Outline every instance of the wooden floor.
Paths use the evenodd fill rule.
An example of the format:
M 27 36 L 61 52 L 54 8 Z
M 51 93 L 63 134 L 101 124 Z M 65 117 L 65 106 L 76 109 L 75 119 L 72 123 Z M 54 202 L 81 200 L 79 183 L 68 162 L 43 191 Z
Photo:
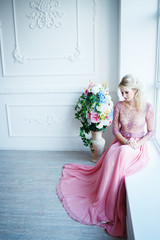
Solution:
M 0 240 L 68 240 L 72 239 L 75 240 L 109 240 L 121 239 L 119 238 L 113 238 L 107 235 L 105 231 L 95 226 L 89 226 L 81 224 L 71 219 L 63 208 L 61 203 L 57 197 L 55 188 L 61 175 L 62 166 L 66 163 L 75 163 L 92 164 L 89 160 L 90 156 L 91 156 L 89 152 L 60 152 L 38 151 L 0 151 Z

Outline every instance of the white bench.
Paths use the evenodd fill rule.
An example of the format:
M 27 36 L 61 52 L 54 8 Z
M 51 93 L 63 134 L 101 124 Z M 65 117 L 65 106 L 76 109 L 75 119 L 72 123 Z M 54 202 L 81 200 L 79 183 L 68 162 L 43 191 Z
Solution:
M 126 184 L 127 200 L 127 228 L 128 240 L 160 240 L 160 154 L 151 140 L 148 144 L 147 142 L 150 157 L 150 161 L 145 169 L 133 175 L 126 178 L 125 180 Z

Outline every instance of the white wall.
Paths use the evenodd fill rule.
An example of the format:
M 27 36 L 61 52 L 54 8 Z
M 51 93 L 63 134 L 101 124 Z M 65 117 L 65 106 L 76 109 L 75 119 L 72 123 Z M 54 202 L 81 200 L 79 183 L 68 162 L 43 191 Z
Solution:
M 38 1 L 22 0 L 6 0 L 0 2 L 0 110 L 1 114 L 0 129 L 0 149 L 38 149 L 61 150 L 86 150 L 79 136 L 79 122 L 74 119 L 74 106 L 79 96 L 83 90 L 88 84 L 89 80 L 102 82 L 106 81 L 115 103 L 116 99 L 117 84 L 121 77 L 128 73 L 132 73 L 138 76 L 143 82 L 146 88 L 148 100 L 153 102 L 153 89 L 155 77 L 156 43 L 156 23 L 157 0 L 120 0 L 98 0 L 72 0 L 66 1 L 62 0 L 53 1 L 60 4 L 54 7 L 58 10 L 59 15 L 55 20 L 55 25 L 47 27 L 40 22 L 36 24 L 36 20 L 26 17 L 34 11 Z M 113 137 L 111 131 L 111 126 L 103 134 L 106 140 L 106 147 L 109 145 Z M 42 1 L 51 4 L 50 0 Z
M 74 106 L 81 92 L 88 85 L 89 80 L 102 82 L 106 81 L 115 102 L 116 94 L 116 87 L 118 79 L 118 44 L 119 38 L 118 34 L 119 4 L 119 0 L 66 0 L 54 0 L 56 1 L 42 0 L 43 6 L 38 6 L 38 0 L 6 0 L 0 2 L 0 111 L 1 115 L 0 126 L 0 149 L 37 149 L 60 150 L 86 150 L 79 136 L 79 122 L 74 119 Z M 105 137 L 109 145 L 112 137 L 111 127 L 106 130 Z M 55 10 L 57 14 L 53 23 L 48 15 Z M 41 15 L 44 11 L 48 17 L 47 21 Z M 46 8 L 47 4 L 51 8 Z M 37 7 L 42 7 L 42 11 Z
M 142 81 L 147 94 L 146 93 L 149 102 L 150 100 L 153 104 L 154 94 L 155 70 L 156 58 L 156 51 L 157 29 L 157 18 L 158 0 L 121 0 L 120 19 L 120 78 L 126 74 L 131 73 L 135 75 Z

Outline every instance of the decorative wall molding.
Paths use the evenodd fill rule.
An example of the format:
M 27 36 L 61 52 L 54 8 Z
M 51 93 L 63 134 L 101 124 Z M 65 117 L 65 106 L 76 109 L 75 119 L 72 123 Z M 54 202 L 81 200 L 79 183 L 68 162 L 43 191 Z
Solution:
M 1 64 L 2 74 L 3 77 L 4 73 L 4 67 L 3 69 L 4 64 L 3 60 L 4 58 L 3 57 L 3 53 L 2 44 L 3 46 L 2 41 L 2 28 L 1 19 L 0 21 L 0 54 Z
M 27 58 L 28 57 L 26 57 L 21 54 L 19 49 L 17 45 L 16 46 L 13 52 L 12 53 L 14 60 L 15 63 L 19 63 L 23 64 L 24 62 Z
M 17 26 L 16 11 L 16 0 L 10 0 L 12 1 L 13 23 L 13 30 L 14 36 L 15 46 L 12 52 L 12 56 L 15 64 L 24 64 L 33 61 L 45 61 L 66 61 L 72 64 L 83 60 L 81 50 L 80 43 L 79 16 L 79 0 L 75 0 L 75 4 L 76 18 L 75 20 L 76 24 L 76 29 L 75 27 L 76 35 L 75 44 L 73 45 L 73 49 L 70 49 L 68 54 L 63 56 L 43 57 L 42 58 L 36 57 L 31 57 L 24 55 L 22 50 L 19 45 L 18 32 Z M 95 23 L 96 9 L 96 5 L 95 0 L 90 0 L 93 5 L 92 7 L 93 29 L 93 70 L 89 73 L 81 73 L 83 72 L 75 73 L 65 73 L 61 72 L 55 73 L 49 73 L 45 72 L 39 75 L 37 71 L 33 74 L 29 73 L 29 72 L 24 74 L 22 73 L 12 73 L 10 74 L 6 72 L 4 55 L 5 56 L 3 52 L 4 45 L 2 39 L 2 33 L 3 29 L 1 26 L 0 31 L 1 29 L 0 36 L 0 42 L 1 56 L 2 73 L 2 77 L 18 77 L 35 76 L 39 77 L 40 76 L 66 76 L 73 75 L 71 76 L 90 75 L 95 75 Z M 35 1 L 40 2 L 40 0 L 36 0 L 33 2 L 37 2 Z M 59 2 L 59 0 L 55 0 L 55 1 Z M 52 0 L 50 0 L 51 3 Z
M 56 137 L 65 138 L 78 138 L 78 134 L 74 130 L 74 135 L 65 135 L 63 131 L 59 132 L 60 133 L 59 135 L 55 134 L 53 134 L 55 129 L 59 128 L 60 129 L 65 127 L 66 130 L 66 122 L 69 127 L 69 125 L 73 127 L 75 123 L 75 119 L 72 115 L 68 117 L 64 115 L 65 116 L 58 117 L 54 114 L 52 113 L 53 109 L 51 108 L 57 107 L 59 108 L 68 107 L 74 109 L 74 105 L 73 104 L 61 105 L 29 105 L 25 105 L 15 104 L 13 105 L 9 104 L 5 104 L 7 120 L 8 128 L 8 133 L 9 137 L 35 137 L 39 138 L 43 137 L 48 138 L 58 138 Z M 22 113 L 19 111 L 12 110 L 18 108 L 22 110 L 26 108 L 30 108 L 30 110 L 33 108 L 41 110 L 40 112 L 41 116 L 36 116 L 35 111 L 34 114 L 30 114 Z M 50 112 L 49 114 L 45 114 L 42 110 L 42 108 L 50 108 Z M 37 133 L 38 134 L 34 134 L 32 131 L 33 128 L 35 133 L 36 131 L 36 127 L 38 128 Z M 16 128 L 18 127 L 18 133 L 16 129 Z M 69 130 L 67 127 L 67 131 Z M 14 116 L 15 114 L 16 118 Z
M 66 56 L 48 57 L 42 58 L 36 58 L 25 56 L 24 58 L 24 56 L 18 45 L 17 24 L 16 15 L 16 11 L 15 0 L 12 0 L 13 6 L 14 29 L 15 37 L 15 48 L 12 53 L 14 60 L 15 63 L 18 63 L 23 64 L 28 61 L 34 60 L 67 60 L 71 63 L 81 60 L 80 55 L 81 55 L 79 43 L 79 17 L 78 0 L 74 0 L 76 1 L 76 38 L 75 47 L 73 51 L 73 53 L 69 54 Z M 50 0 L 50 1 L 47 6 L 47 1 L 45 0 L 38 0 L 34 2 L 30 2 L 30 6 L 35 9 L 36 12 L 31 13 L 31 15 L 29 15 L 30 19 L 32 14 L 33 14 L 33 18 L 38 17 L 38 19 L 36 19 L 36 25 L 32 25 L 29 27 L 34 28 L 37 26 L 41 29 L 45 27 L 47 23 L 47 17 L 49 14 L 49 9 L 53 3 L 54 3 L 57 8 L 59 5 L 59 1 L 54 0 Z M 94 28 L 96 9 L 95 11 L 96 7 L 95 0 L 91 0 L 93 1 L 93 28 Z M 61 24 L 60 23 L 57 25 L 54 20 L 55 19 L 52 19 L 53 23 L 54 24 L 58 27 L 59 26 L 60 28 Z M 58 16 L 56 17 L 61 17 L 62 15 L 57 12 L 54 14 Z M 42 7 L 44 11 L 43 13 L 46 17 L 42 16 L 41 17 Z M 93 41 L 95 41 L 95 36 L 93 36 Z M 94 48 L 95 48 L 95 44 L 94 43 Z M 40 25 L 44 25 L 42 26 L 40 27 Z M 93 49 L 94 53 L 95 49 Z M 95 30 L 94 33 L 95 35 Z
M 75 50 L 72 55 L 69 55 L 65 57 L 67 59 L 71 62 L 80 61 L 81 60 L 80 57 L 80 50 L 78 44 L 75 49 Z
M 45 27 L 49 28 L 56 27 L 54 28 L 59 28 L 63 25 L 62 24 L 59 20 L 62 16 L 64 14 L 60 13 L 59 9 L 60 4 L 59 0 L 48 0 L 50 1 L 44 0 L 37 0 L 29 3 L 30 7 L 32 10 L 33 11 L 28 14 L 25 16 L 32 20 L 32 23 L 28 26 L 32 29 L 36 28 L 37 27 L 41 29 L 45 28 Z
M 63 86 L 65 87 L 58 86 L 60 87 L 48 86 L 28 86 L 20 86 L 22 87 L 15 86 L 11 86 L 5 87 L 1 86 L 0 89 L 0 94 L 32 94 L 32 93 L 36 94 L 59 93 L 75 93 L 73 94 L 79 93 L 79 94 L 83 92 L 84 91 L 84 87 L 71 87 Z
M 59 118 L 55 116 L 57 115 L 49 114 L 51 115 L 47 115 L 42 118 L 34 117 L 26 115 L 28 116 L 25 116 L 25 121 L 30 124 L 36 123 L 35 124 L 46 126 L 44 125 L 50 125 L 48 126 L 55 125 L 60 125 L 65 124 L 66 120 L 65 118 Z M 72 117 L 71 119 L 73 119 Z
M 66 86 L 62 87 L 44 86 L 33 86 L 29 87 L 25 86 L 18 87 L 12 86 L 5 87 L 1 86 L 0 89 L 0 95 L 7 94 L 52 94 L 50 93 L 57 94 L 63 93 L 66 94 L 79 94 L 79 95 L 84 91 L 84 87 L 80 86 L 74 87 L 68 87 Z M 113 98 L 117 97 L 117 92 L 115 91 L 110 91 L 110 93 Z

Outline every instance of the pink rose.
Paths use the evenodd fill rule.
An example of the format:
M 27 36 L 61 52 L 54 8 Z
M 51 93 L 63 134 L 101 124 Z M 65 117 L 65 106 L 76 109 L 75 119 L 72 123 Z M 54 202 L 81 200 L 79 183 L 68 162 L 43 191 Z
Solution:
M 98 113 L 94 112 L 91 112 L 91 121 L 92 123 L 96 123 L 100 122 L 99 116 Z

